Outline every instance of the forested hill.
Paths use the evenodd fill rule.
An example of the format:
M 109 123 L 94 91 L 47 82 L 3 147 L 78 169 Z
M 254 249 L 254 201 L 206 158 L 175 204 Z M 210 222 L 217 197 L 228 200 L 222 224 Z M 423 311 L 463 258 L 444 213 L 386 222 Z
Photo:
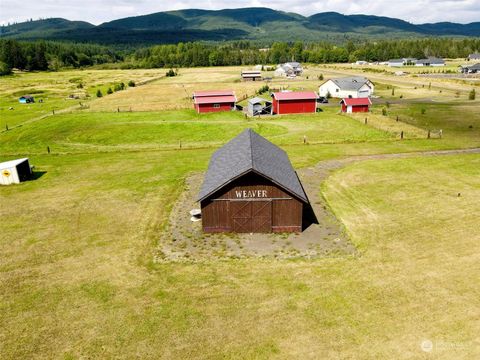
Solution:
M 47 19 L 16 24 L 0 27 L 0 37 L 30 40 L 40 39 L 81 41 L 108 44 L 149 44 L 172 43 L 203 40 L 208 41 L 243 40 L 254 40 L 267 42 L 278 41 L 314 41 L 325 40 L 341 42 L 348 38 L 403 38 L 407 36 L 480 36 L 480 22 L 467 24 L 443 23 L 417 25 L 398 19 L 366 15 L 344 15 L 333 12 L 320 13 L 307 17 L 297 14 L 278 11 L 266 8 L 245 8 L 213 11 L 192 9 L 157 13 L 141 16 L 119 19 L 96 26 L 85 22 L 60 19 Z

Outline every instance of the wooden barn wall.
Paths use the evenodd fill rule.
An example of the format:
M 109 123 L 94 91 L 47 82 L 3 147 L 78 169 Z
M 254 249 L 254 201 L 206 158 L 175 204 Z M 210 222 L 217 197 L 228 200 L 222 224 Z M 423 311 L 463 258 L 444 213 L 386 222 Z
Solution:
M 277 103 L 273 111 L 278 114 L 284 114 L 307 113 L 316 113 L 316 99 L 310 100 L 288 100 L 274 101 Z
M 210 104 L 197 104 L 195 105 L 195 109 L 200 113 L 215 112 L 226 111 L 230 111 L 235 107 L 235 103 L 224 103 L 218 104 L 221 106 L 217 108 L 215 108 L 213 103 Z
M 286 192 L 268 180 L 256 174 L 249 174 L 227 185 L 222 189 L 201 203 L 202 211 L 202 223 L 205 232 L 226 232 L 234 230 L 234 226 L 232 216 L 238 202 L 244 203 L 249 201 L 260 202 L 269 201 L 271 204 L 271 231 L 276 232 L 290 232 L 301 231 L 302 225 L 302 221 L 303 203 Z M 258 192 L 263 196 L 252 198 L 239 198 L 237 192 L 245 192 Z

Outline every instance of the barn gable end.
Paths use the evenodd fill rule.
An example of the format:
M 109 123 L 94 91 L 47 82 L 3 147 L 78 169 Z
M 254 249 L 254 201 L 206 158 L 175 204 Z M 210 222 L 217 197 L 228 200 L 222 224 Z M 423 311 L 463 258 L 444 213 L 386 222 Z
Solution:
M 308 199 L 299 180 L 297 175 L 284 151 L 248 128 L 213 154 L 203 183 L 198 198 L 201 204 L 203 228 L 205 232 L 298 232 L 302 230 L 302 217 L 303 205 L 308 203 Z

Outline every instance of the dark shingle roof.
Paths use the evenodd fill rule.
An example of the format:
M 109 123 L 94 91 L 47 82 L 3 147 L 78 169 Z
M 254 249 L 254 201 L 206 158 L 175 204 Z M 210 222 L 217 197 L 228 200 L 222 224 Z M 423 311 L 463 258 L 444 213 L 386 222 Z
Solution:
M 369 80 L 367 78 L 359 76 L 355 76 L 351 77 L 348 77 L 331 79 L 340 89 L 345 90 L 350 90 L 357 91 L 366 84 L 367 84 Z
M 215 152 L 212 156 L 197 201 L 201 201 L 222 187 L 244 174 L 253 171 L 267 178 L 288 192 L 305 202 L 308 202 L 307 197 L 299 180 L 295 171 L 290 162 L 286 152 L 259 135 L 251 129 L 247 129 Z

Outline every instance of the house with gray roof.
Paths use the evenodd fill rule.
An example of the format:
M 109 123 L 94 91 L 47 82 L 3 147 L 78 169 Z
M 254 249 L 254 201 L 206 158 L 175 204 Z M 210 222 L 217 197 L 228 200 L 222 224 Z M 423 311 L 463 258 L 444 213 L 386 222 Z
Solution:
M 480 73 L 480 63 L 476 63 L 478 64 L 470 65 L 460 65 L 459 68 L 459 72 L 466 74 L 475 74 Z
M 420 59 L 415 61 L 415 66 L 428 66 L 437 67 L 444 66 L 446 65 L 444 60 L 439 58 L 431 57 L 430 57 L 426 59 Z
M 319 88 L 319 96 L 323 97 L 348 98 L 363 98 L 372 96 L 374 92 L 374 85 L 368 78 L 360 76 L 354 76 L 352 77 L 335 78 L 325 81 Z
M 469 62 L 471 60 L 480 60 L 480 53 L 471 53 L 473 54 L 469 54 L 468 58 Z
M 197 199 L 201 205 L 202 224 L 204 232 L 302 232 L 303 206 L 310 204 L 298 177 L 285 151 L 261 136 L 251 129 L 246 129 L 215 152 L 212 156 Z
M 276 77 L 284 76 L 289 77 L 295 77 L 301 75 L 303 72 L 303 68 L 301 64 L 293 61 L 294 62 L 288 62 L 283 64 L 279 64 L 276 69 L 274 73 Z

